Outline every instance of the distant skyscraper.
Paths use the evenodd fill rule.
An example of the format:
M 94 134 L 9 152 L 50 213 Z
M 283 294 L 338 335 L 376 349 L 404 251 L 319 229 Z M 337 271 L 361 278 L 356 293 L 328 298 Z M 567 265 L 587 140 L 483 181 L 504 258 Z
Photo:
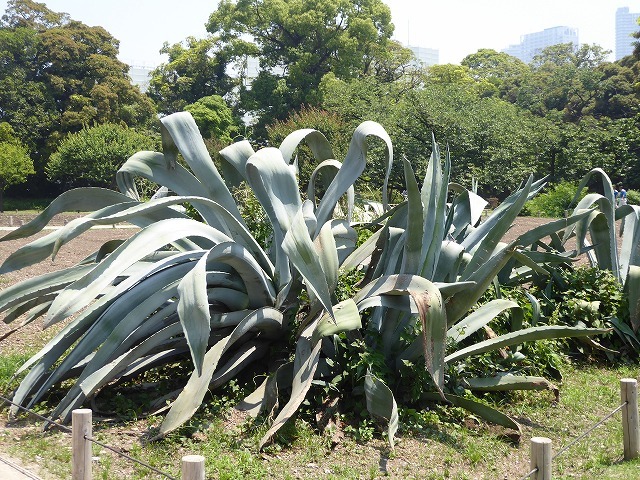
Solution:
M 579 44 L 578 33 L 577 29 L 564 26 L 559 26 L 548 28 L 542 31 L 522 35 L 520 44 L 508 46 L 503 52 L 516 57 L 526 63 L 530 63 L 534 57 L 547 47 L 554 45 L 566 43 L 572 43 L 577 47 Z
M 149 87 L 151 77 L 151 73 L 155 68 L 148 66 L 144 66 L 130 65 L 129 71 L 129 75 L 131 79 L 131 83 L 138 86 L 143 93 L 146 92 Z
M 435 65 L 439 63 L 439 50 L 435 49 L 417 46 L 409 46 L 408 47 L 413 53 L 416 58 L 417 62 L 420 66 L 428 66 Z
M 633 43 L 635 40 L 631 35 L 639 30 L 638 19 L 640 17 L 640 13 L 631 13 L 628 7 L 617 8 L 616 15 L 616 36 L 615 59 L 619 60 L 624 57 L 632 54 L 634 48 Z

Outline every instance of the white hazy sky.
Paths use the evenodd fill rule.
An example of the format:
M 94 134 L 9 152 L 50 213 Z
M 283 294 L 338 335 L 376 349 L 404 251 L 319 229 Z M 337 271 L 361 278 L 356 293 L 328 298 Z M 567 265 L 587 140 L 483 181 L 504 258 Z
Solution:
M 441 63 L 459 63 L 465 56 L 482 48 L 492 48 L 499 51 L 509 45 L 518 43 L 521 35 L 561 25 L 579 29 L 580 43 L 596 43 L 612 51 L 615 45 L 615 12 L 618 7 L 628 6 L 632 12 L 640 12 L 640 0 L 382 0 L 390 6 L 395 27 L 394 38 L 405 44 L 439 49 Z M 120 59 L 131 64 L 154 66 L 164 60 L 159 52 L 164 41 L 176 43 L 191 35 L 201 37 L 206 35 L 204 25 L 217 4 L 215 0 L 43 0 L 53 11 L 69 13 L 73 19 L 92 25 L 101 25 L 120 41 Z M 7 1 L 0 0 L 0 11 L 5 12 Z

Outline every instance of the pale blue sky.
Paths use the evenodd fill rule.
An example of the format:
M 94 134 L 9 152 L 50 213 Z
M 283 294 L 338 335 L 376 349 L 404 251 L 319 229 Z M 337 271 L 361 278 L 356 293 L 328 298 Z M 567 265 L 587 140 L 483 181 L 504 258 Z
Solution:
M 627 6 L 634 12 L 640 12 L 640 0 L 383 0 L 390 6 L 396 30 L 394 37 L 403 43 L 439 49 L 441 62 L 459 63 L 467 54 L 476 52 L 478 48 L 491 48 L 499 50 L 518 42 L 521 35 L 560 25 L 578 28 L 580 41 L 584 43 L 596 43 L 610 50 L 614 50 L 615 34 L 615 12 L 618 7 Z M 68 12 L 72 17 L 89 25 L 101 25 L 120 41 L 120 58 L 128 63 L 154 66 L 163 60 L 158 52 L 164 41 L 175 43 L 191 35 L 202 38 L 206 33 L 204 26 L 209 14 L 216 8 L 217 0 L 44 0 L 50 10 Z M 7 0 L 0 0 L 0 11 L 4 12 Z

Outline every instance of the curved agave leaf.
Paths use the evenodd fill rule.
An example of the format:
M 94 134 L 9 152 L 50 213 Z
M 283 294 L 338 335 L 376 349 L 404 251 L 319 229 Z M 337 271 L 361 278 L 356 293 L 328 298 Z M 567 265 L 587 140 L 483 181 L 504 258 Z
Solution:
M 231 266 L 240 276 L 243 281 L 243 290 L 248 293 L 249 308 L 254 309 L 267 306 L 273 306 L 275 302 L 275 292 L 270 280 L 264 273 L 258 264 L 242 246 L 232 242 L 225 242 L 215 246 L 199 260 L 192 270 L 187 273 L 178 286 L 179 299 L 178 304 L 178 312 L 197 373 L 201 375 L 202 365 L 209 337 L 211 317 L 209 304 L 211 300 L 210 293 L 206 292 L 210 281 L 215 280 L 207 276 L 208 267 L 213 262 L 220 262 Z M 228 296 L 232 291 L 224 288 Z
M 208 192 L 205 196 L 219 203 L 241 222 L 243 221 L 236 204 L 232 196 L 210 157 L 198 128 L 191 114 L 187 112 L 178 112 L 161 118 L 163 150 L 170 160 L 175 158 L 177 152 L 181 153 L 185 161 L 198 179 Z
M 620 207 L 616 210 L 616 214 L 619 213 L 624 216 L 622 228 L 622 245 L 620 251 L 620 272 L 623 285 L 627 283 L 628 270 L 632 266 L 636 266 L 640 265 L 640 251 L 637 247 L 640 243 L 640 207 L 635 205 L 628 205 Z
M 334 170 L 334 174 L 332 178 L 335 178 L 335 176 L 342 166 L 342 163 L 333 159 L 329 159 L 323 161 L 315 168 L 310 177 L 307 192 L 307 198 L 314 202 L 315 206 L 315 185 L 316 179 L 320 172 L 327 170 Z M 352 184 L 347 190 L 347 221 L 352 222 L 355 200 L 355 190 Z
M 42 230 L 56 214 L 69 211 L 88 211 L 100 209 L 115 204 L 133 202 L 132 198 L 110 189 L 88 187 L 66 191 L 54 199 L 38 216 L 28 223 L 8 233 L 1 238 L 0 241 L 5 241 L 28 237 Z
M 564 338 L 568 338 L 597 335 L 607 333 L 609 329 L 603 329 L 559 326 L 541 326 L 537 327 L 532 327 L 513 332 L 483 341 L 459 350 L 445 357 L 444 361 L 448 363 L 456 361 L 469 356 L 483 353 L 505 347 L 519 344 L 524 342 L 547 339 Z
M 116 181 L 119 189 L 131 196 L 136 195 L 135 190 L 134 177 L 141 177 L 163 186 L 180 195 L 192 195 L 206 198 L 210 198 L 207 190 L 200 180 L 179 163 L 172 167 L 167 164 L 166 157 L 161 153 L 149 151 L 140 151 L 131 156 L 119 169 L 116 174 Z
M 388 423 L 387 431 L 389 442 L 392 449 L 394 446 L 394 440 L 398 427 L 398 416 L 397 405 L 393 394 L 383 381 L 373 375 L 369 372 L 365 377 L 365 384 L 364 384 L 367 409 L 372 416 L 384 418 Z
M 233 143 L 222 150 L 218 152 L 226 162 L 222 163 L 223 167 L 224 179 L 227 183 L 235 186 L 239 186 L 242 180 L 248 181 L 246 173 L 246 161 L 255 153 L 249 141 L 244 140 L 242 141 Z M 232 166 L 233 170 L 224 167 L 228 164 Z
M 589 194 L 579 201 L 575 211 L 579 208 L 588 208 L 598 201 L 600 210 L 605 218 L 604 222 L 608 227 L 609 260 L 607 262 L 611 267 L 612 272 L 616 278 L 621 279 L 619 269 L 616 237 L 615 228 L 615 197 L 612 184 L 607 174 L 601 168 L 596 168 L 587 173 L 582 179 L 576 191 L 576 195 L 573 200 L 574 203 L 579 197 L 580 193 L 594 176 L 600 178 L 603 190 L 603 195 L 595 194 Z M 597 225 L 598 234 L 602 235 L 602 225 Z M 567 239 L 570 232 L 566 232 L 563 240 Z
M 368 121 L 358 126 L 353 135 L 349 148 L 342 166 L 328 188 L 319 205 L 316 215 L 320 226 L 328 221 L 339 199 L 355 182 L 364 170 L 366 163 L 367 137 L 373 135 L 385 141 L 387 166 L 382 193 L 385 210 L 388 208 L 387 187 L 393 160 L 393 149 L 390 138 L 382 126 L 374 122 Z
M 483 305 L 464 319 L 453 326 L 447 331 L 447 337 L 457 343 L 462 341 L 490 322 L 498 315 L 508 309 L 513 308 L 520 308 L 518 304 L 509 300 L 497 299 L 489 302 Z
M 522 430 L 520 425 L 514 419 L 494 408 L 482 403 L 466 398 L 450 394 L 445 394 L 445 399 L 455 406 L 463 408 L 471 412 L 492 423 L 516 430 L 518 433 L 518 439 L 522 434 Z M 436 401 L 441 400 L 436 392 L 426 392 L 420 397 L 425 400 Z
M 323 133 L 313 129 L 299 129 L 289 134 L 282 142 L 279 148 L 285 161 L 290 165 L 293 154 L 303 140 L 310 148 L 314 157 L 319 163 L 325 160 L 334 158 L 332 148 Z
M 204 357 L 203 368 L 200 373 L 195 369 L 186 385 L 170 409 L 159 430 L 158 437 L 163 436 L 177 428 L 190 418 L 200 406 L 208 389 L 209 384 L 223 354 L 236 342 L 252 329 L 259 329 L 264 325 L 275 327 L 281 326 L 283 319 L 281 312 L 269 307 L 265 307 L 254 311 L 242 320 L 229 336 L 225 337 L 210 348 Z
M 14 394 L 14 402 L 22 404 L 35 387 L 39 388 L 38 394 L 31 397 L 30 405 L 37 401 L 47 388 L 73 368 L 102 344 L 115 327 L 130 310 L 132 305 L 137 305 L 150 295 L 147 288 L 156 289 L 167 282 L 166 278 L 177 272 L 179 278 L 187 271 L 166 268 L 171 265 L 187 269 L 192 268 L 189 264 L 197 253 L 177 255 L 153 265 L 140 275 L 127 278 L 89 307 L 60 331 L 40 352 L 29 359 L 16 373 L 17 375 L 29 368 L 29 371 Z M 67 355 L 58 367 L 49 375 L 50 369 L 76 341 L 83 339 Z M 14 407 L 12 414 L 17 412 Z M 87 335 L 89 331 L 94 333 Z
M 124 243 L 86 275 L 63 290 L 54 302 L 47 316 L 47 323 L 51 324 L 61 320 L 74 313 L 86 306 L 94 299 L 119 275 L 127 268 L 151 253 L 168 244 L 184 237 L 195 236 L 208 239 L 217 244 L 232 240 L 214 228 L 192 220 L 180 219 L 171 219 L 158 222 L 140 231 Z

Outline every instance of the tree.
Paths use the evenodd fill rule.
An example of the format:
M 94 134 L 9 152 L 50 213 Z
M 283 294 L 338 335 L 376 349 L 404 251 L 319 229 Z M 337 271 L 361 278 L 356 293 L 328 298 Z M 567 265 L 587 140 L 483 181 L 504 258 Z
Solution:
M 201 98 L 194 103 L 185 106 L 184 110 L 190 112 L 199 128 L 200 132 L 205 139 L 212 139 L 223 148 L 231 143 L 238 130 L 231 110 L 220 96 L 216 95 L 212 95 Z
M 54 153 L 46 167 L 46 173 L 48 178 L 61 184 L 66 188 L 86 186 L 93 186 L 111 188 L 115 188 L 115 175 L 117 171 L 131 155 L 141 150 L 153 150 L 157 145 L 157 141 L 146 133 L 138 132 L 125 126 L 113 124 L 103 124 L 88 128 L 84 128 L 79 132 L 70 135 L 62 141 L 58 150 Z
M 8 123 L 4 122 L 0 124 L 0 212 L 4 212 L 4 190 L 10 185 L 19 184 L 25 182 L 28 175 L 35 173 L 32 161 L 28 154 L 28 150 L 24 147 L 14 135 L 13 129 Z
M 231 77 L 228 72 L 233 55 L 237 55 L 238 51 L 231 52 L 229 47 L 213 37 L 198 40 L 194 37 L 188 37 L 185 45 L 178 43 L 169 46 L 166 42 L 160 53 L 167 54 L 169 58 L 167 63 L 162 64 L 152 72 L 148 95 L 157 103 L 159 111 L 164 114 L 169 114 L 184 110 L 185 106 L 194 103 L 204 97 L 215 95 L 224 96 L 232 91 L 236 83 Z
M 577 121 L 584 115 L 589 115 L 602 88 L 603 72 L 596 67 L 603 64 L 609 52 L 596 45 L 584 45 L 577 47 L 570 43 L 554 45 L 546 48 L 539 54 L 535 56 L 532 62 L 533 72 L 522 85 L 518 91 L 516 102 L 520 105 L 541 116 L 552 110 L 563 112 L 565 119 L 569 121 Z
M 248 38 L 260 60 L 260 72 L 252 82 L 251 87 L 242 91 L 243 100 L 260 113 L 264 123 L 270 123 L 271 119 L 283 119 L 302 105 L 318 106 L 321 100 L 318 88 L 324 75 L 332 71 L 337 78 L 346 79 L 354 78 L 369 71 L 377 54 L 385 48 L 393 31 L 390 9 L 380 0 L 242 0 L 222 0 L 209 19 L 206 29 L 226 43 L 237 42 Z M 240 43 L 245 49 L 238 58 L 246 53 L 246 44 Z
M 36 183 L 41 194 L 44 178 L 44 166 L 50 155 L 67 134 L 79 131 L 86 125 L 109 122 L 122 123 L 130 126 L 149 125 L 155 118 L 155 110 L 151 100 L 132 85 L 128 76 L 128 66 L 117 59 L 118 41 L 101 27 L 91 27 L 70 19 L 68 15 L 51 11 L 45 5 L 29 0 L 11 0 L 0 24 L 0 56 L 3 60 L 0 72 L 0 121 L 11 123 L 16 135 L 29 150 L 38 175 Z
M 498 52 L 491 49 L 480 49 L 475 53 L 469 55 L 462 60 L 461 65 L 468 67 L 470 75 L 477 80 L 485 80 L 493 85 L 497 94 L 501 98 L 509 99 L 513 98 L 513 91 L 518 88 L 531 72 L 531 68 L 528 65 L 517 58 L 502 52 Z

